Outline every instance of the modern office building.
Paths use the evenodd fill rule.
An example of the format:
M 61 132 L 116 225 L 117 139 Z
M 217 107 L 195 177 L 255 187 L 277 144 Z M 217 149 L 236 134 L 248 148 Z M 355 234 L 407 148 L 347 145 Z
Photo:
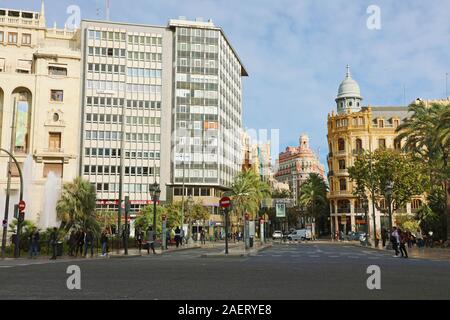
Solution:
M 340 85 L 336 99 L 337 113 L 334 111 L 328 115 L 328 142 L 329 146 L 328 163 L 329 170 L 328 177 L 330 190 L 329 191 L 331 222 L 331 227 L 334 233 L 363 230 L 367 229 L 365 217 L 365 213 L 360 199 L 352 195 L 355 185 L 349 178 L 348 168 L 352 166 L 358 154 L 365 150 L 374 151 L 380 148 L 401 149 L 401 143 L 395 143 L 395 137 L 397 136 L 396 129 L 409 115 L 407 107 L 399 106 L 363 106 L 359 84 L 352 78 L 348 67 L 346 77 Z M 395 221 L 395 214 L 409 214 L 416 211 L 422 204 L 421 197 L 415 197 L 403 208 L 398 208 L 393 216 Z M 376 218 L 377 234 L 383 228 L 387 228 L 389 224 L 389 216 L 376 209 Z M 370 234 L 373 234 L 372 206 L 369 198 Z M 384 202 L 380 202 L 380 206 L 384 210 Z
M 72 181 L 78 174 L 80 122 L 80 63 L 81 57 L 79 33 L 64 29 L 46 28 L 44 4 L 40 12 L 6 9 L 0 9 L 0 146 L 13 153 L 22 168 L 24 181 L 25 218 L 34 222 L 43 229 L 56 223 L 56 213 L 55 208 L 60 182 Z M 8 177 L 8 168 L 9 156 L 4 152 L 0 152 L 0 208 L 4 212 Z M 9 202 L 9 222 L 13 217 L 13 206 L 18 203 L 20 186 L 17 167 L 12 162 L 11 171 L 11 190 Z
M 166 190 L 162 187 L 169 183 L 170 171 L 170 146 L 172 95 L 172 32 L 164 27 L 125 24 L 106 21 L 87 21 L 83 20 L 81 24 L 81 36 L 83 55 L 83 75 L 82 122 L 80 174 L 96 186 L 98 209 L 116 211 L 118 207 L 119 191 L 122 174 L 122 200 L 126 195 L 130 197 L 132 211 L 138 211 L 141 207 L 151 203 L 150 187 L 156 180 L 161 186 L 161 200 L 166 201 Z
M 151 203 L 150 185 L 157 181 L 162 189 L 161 201 L 178 201 L 185 197 L 193 196 L 196 201 L 201 201 L 213 214 L 217 213 L 219 198 L 231 184 L 233 177 L 240 171 L 240 133 L 242 126 L 242 86 L 241 77 L 247 74 L 240 61 L 221 29 L 209 21 L 169 20 L 168 26 L 139 25 L 104 21 L 82 21 L 81 28 L 83 57 L 83 123 L 81 146 L 83 160 L 80 164 L 80 174 L 97 186 L 98 209 L 117 210 L 119 195 L 119 176 L 123 175 L 123 195 L 130 195 L 132 210 L 137 211 L 143 206 Z

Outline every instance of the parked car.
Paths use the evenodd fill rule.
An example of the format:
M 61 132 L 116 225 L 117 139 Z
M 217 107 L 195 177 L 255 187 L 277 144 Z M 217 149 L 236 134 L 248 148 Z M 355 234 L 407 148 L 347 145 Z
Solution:
M 287 238 L 289 241 L 296 240 L 302 240 L 302 241 L 306 240 L 310 240 L 312 239 L 311 230 L 307 229 L 301 229 L 291 232 L 287 237 Z
M 272 234 L 272 239 L 276 240 L 277 239 L 282 239 L 283 237 L 283 233 L 280 231 L 274 231 L 273 236 Z
M 351 232 L 348 236 L 348 240 L 353 241 L 361 241 L 359 240 L 365 236 L 365 232 L 359 231 L 357 232 Z

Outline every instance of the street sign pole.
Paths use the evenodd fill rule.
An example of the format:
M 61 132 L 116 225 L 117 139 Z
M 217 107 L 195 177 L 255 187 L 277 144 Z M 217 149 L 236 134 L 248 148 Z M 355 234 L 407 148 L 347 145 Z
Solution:
M 228 197 L 222 197 L 220 200 L 219 204 L 222 209 L 224 210 L 225 230 L 225 254 L 228 254 L 228 208 L 230 207 L 231 203 L 231 199 Z
M 230 253 L 228 251 L 228 208 L 224 208 L 225 220 L 225 254 L 226 254 Z

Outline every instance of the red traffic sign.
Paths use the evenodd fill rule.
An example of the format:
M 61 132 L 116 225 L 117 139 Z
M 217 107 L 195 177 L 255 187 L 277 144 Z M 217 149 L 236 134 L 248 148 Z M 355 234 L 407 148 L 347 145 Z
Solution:
M 223 197 L 221 198 L 219 203 L 220 207 L 225 208 L 226 208 L 230 207 L 231 203 L 231 199 L 228 197 Z
M 21 200 L 18 205 L 19 212 L 23 212 L 25 209 L 26 205 L 25 201 Z
M 163 221 L 166 220 L 166 215 L 162 215 L 162 219 Z
M 249 213 L 245 213 L 245 220 L 249 220 L 249 216 L 250 217 Z

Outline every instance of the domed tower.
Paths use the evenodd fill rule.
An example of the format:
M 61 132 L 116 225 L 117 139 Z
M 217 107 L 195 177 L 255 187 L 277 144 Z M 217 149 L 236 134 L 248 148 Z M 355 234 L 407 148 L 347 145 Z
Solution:
M 350 66 L 347 64 L 347 71 L 346 78 L 342 82 L 339 87 L 338 94 L 336 99 L 337 109 L 338 114 L 357 112 L 361 110 L 361 103 L 363 99 L 360 94 L 360 88 L 357 82 L 351 78 L 350 70 Z
M 309 149 L 309 139 L 308 135 L 304 134 L 303 133 L 300 137 L 299 141 L 299 145 L 300 149 L 304 150 L 305 149 Z

